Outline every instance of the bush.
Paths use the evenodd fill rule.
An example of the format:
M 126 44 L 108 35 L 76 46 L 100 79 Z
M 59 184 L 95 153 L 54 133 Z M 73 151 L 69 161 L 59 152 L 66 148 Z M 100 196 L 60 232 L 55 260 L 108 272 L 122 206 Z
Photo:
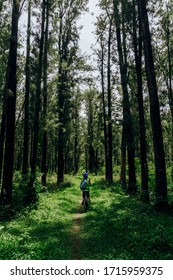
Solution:
M 37 174 L 35 181 L 34 178 L 31 177 L 30 174 L 23 176 L 18 175 L 20 174 L 15 175 L 15 177 L 13 191 L 13 199 L 15 204 L 22 205 L 27 205 L 31 203 L 37 203 L 38 199 L 38 194 L 40 193 L 42 185 L 41 184 L 39 180 L 39 175 L 41 174 Z M 34 183 L 33 181 L 34 179 Z

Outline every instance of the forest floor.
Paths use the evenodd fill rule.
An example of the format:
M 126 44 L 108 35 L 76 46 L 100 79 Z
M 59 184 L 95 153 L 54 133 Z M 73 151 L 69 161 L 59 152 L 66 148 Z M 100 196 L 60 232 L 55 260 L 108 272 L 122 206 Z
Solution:
M 76 177 L 68 176 L 65 183 L 57 188 L 54 179 L 50 178 L 47 191 L 39 194 L 39 202 L 37 207 L 28 207 L 10 219 L 0 221 L 0 259 L 3 260 L 69 260 L 104 260 L 123 259 L 121 260 L 173 259 L 173 214 L 167 213 L 158 213 L 151 204 L 145 204 L 135 197 L 130 197 L 122 191 L 120 187 L 117 183 L 110 187 L 106 186 L 105 182 L 95 177 L 92 178 L 91 195 L 91 202 L 87 214 L 81 204 L 81 193 L 79 189 L 80 178 Z
M 72 228 L 73 243 L 72 246 L 72 259 L 75 260 L 80 260 L 81 258 L 80 248 L 81 238 L 80 233 L 82 220 L 83 218 L 83 212 L 81 204 L 77 211 Z

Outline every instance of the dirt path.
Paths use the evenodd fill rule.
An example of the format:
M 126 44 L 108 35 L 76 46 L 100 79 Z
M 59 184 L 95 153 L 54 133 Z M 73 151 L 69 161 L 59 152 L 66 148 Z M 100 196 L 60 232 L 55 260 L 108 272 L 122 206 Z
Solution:
M 83 206 L 80 205 L 78 209 L 77 208 L 77 213 L 75 214 L 74 223 L 72 229 L 72 236 L 73 240 L 72 249 L 72 259 L 75 260 L 81 260 L 80 249 L 81 236 L 80 235 L 80 229 L 81 221 L 83 217 Z

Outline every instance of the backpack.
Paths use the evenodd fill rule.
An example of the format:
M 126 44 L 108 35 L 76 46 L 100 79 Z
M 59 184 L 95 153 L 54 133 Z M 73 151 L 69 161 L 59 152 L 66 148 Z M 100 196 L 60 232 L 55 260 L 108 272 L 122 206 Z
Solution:
M 80 188 L 81 190 L 85 190 L 87 185 L 87 181 L 84 179 L 83 179 L 80 184 Z

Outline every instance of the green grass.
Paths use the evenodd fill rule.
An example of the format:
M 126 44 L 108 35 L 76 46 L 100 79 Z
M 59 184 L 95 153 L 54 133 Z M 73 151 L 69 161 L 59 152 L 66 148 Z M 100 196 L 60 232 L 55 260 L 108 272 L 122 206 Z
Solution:
M 88 213 L 84 213 L 82 208 L 80 223 L 80 241 L 80 255 L 81 259 L 105 259 L 109 260 L 118 259 L 130 260 L 137 259 L 173 259 L 173 219 L 172 214 L 166 213 L 159 213 L 153 208 L 151 204 L 144 204 L 134 197 L 130 197 L 123 192 L 117 183 L 109 187 L 101 178 L 92 177 L 91 202 Z M 80 177 L 67 176 L 65 182 L 58 187 L 56 185 L 56 178 L 53 176 L 49 178 L 47 191 L 39 194 L 39 202 L 37 207 L 26 208 L 6 220 L 5 219 L 0 222 L 0 260 L 29 259 L 52 260 L 73 259 L 73 255 L 72 248 L 74 240 L 73 226 L 77 211 L 80 205 L 81 199 L 81 194 L 79 188 Z
M 64 184 L 59 188 L 52 188 L 52 186 L 56 186 L 52 180 L 51 186 L 48 187 L 48 191 L 40 194 L 39 204 L 38 209 L 32 209 L 30 212 L 29 208 L 17 215 L 13 220 L 6 222 L 5 221 L 0 223 L 0 237 L 1 241 L 0 246 L 0 260 L 9 259 L 52 259 L 72 259 L 71 250 L 72 241 L 71 236 L 71 230 L 75 213 L 78 206 L 79 198 L 78 190 L 74 185 Z
M 120 259 L 129 260 L 141 259 L 145 260 L 150 259 L 173 259 L 173 218 L 169 214 L 156 212 L 151 204 L 145 204 L 133 197 L 130 197 L 122 193 L 118 186 L 113 188 L 113 191 L 103 188 L 103 182 L 101 182 L 101 188 L 97 182 L 93 187 L 92 196 L 92 204 L 83 224 L 81 234 L 83 239 L 81 251 L 82 253 L 82 259 L 109 259 L 107 260 Z

